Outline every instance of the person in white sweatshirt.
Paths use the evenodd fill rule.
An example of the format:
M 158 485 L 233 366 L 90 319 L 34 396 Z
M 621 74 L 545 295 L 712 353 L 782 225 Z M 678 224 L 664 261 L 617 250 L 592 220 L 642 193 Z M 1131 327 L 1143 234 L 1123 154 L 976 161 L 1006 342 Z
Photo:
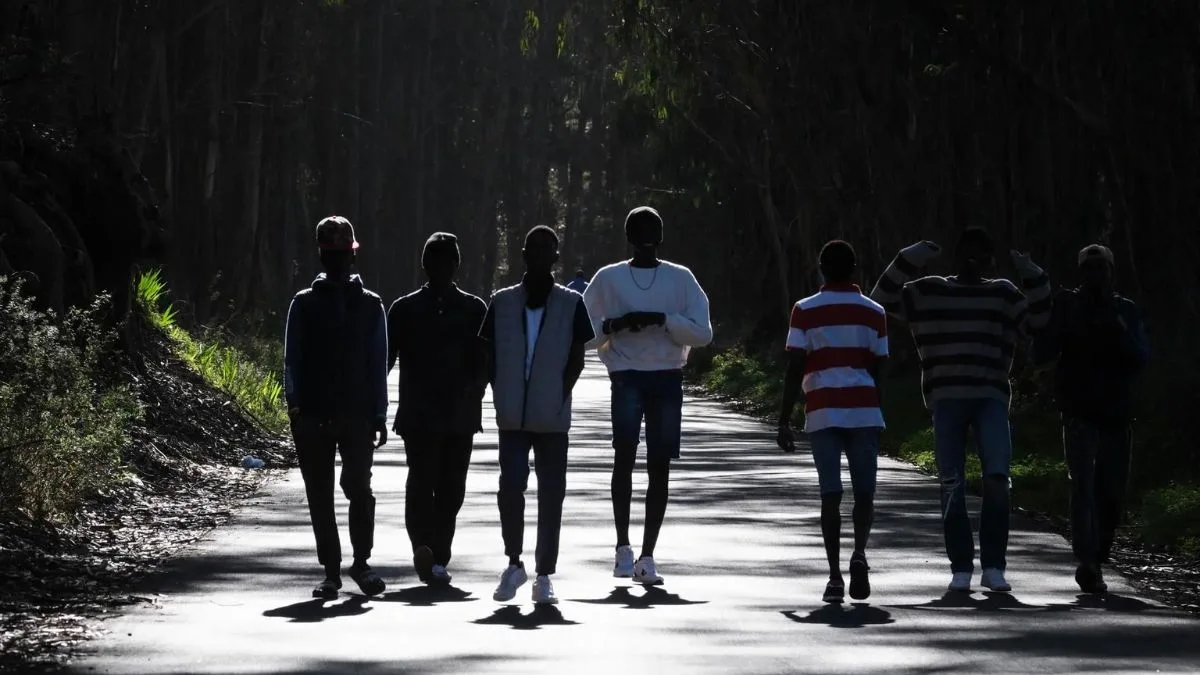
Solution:
M 632 210 L 625 219 L 625 234 L 634 251 L 632 259 L 607 266 L 597 272 L 583 295 L 597 337 L 591 342 L 610 373 L 614 461 L 611 490 L 617 538 L 614 577 L 629 577 L 648 586 L 664 583 L 652 558 L 667 507 L 670 461 L 680 457 L 682 399 L 682 371 L 691 348 L 708 345 L 713 337 L 707 297 L 689 268 L 657 258 L 663 238 L 663 222 L 657 210 L 645 205 Z M 630 545 L 629 530 L 633 473 L 643 418 L 646 425 L 648 487 L 646 497 L 646 514 L 641 553 L 636 560 Z

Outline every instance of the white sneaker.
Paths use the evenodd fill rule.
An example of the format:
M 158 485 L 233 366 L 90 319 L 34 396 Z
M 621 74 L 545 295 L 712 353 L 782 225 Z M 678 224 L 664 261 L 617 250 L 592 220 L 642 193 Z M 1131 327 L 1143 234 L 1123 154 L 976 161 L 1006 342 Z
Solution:
M 1007 592 L 1011 591 L 1011 586 L 1005 579 L 1003 570 L 996 568 L 987 568 L 983 570 L 981 581 L 982 585 L 996 592 Z
M 506 602 L 511 600 L 515 597 L 517 589 L 527 582 L 528 578 L 523 564 L 509 565 L 500 578 L 500 582 L 493 595 L 494 600 L 500 602 Z
M 553 585 L 549 577 L 545 575 L 538 575 L 535 580 L 532 591 L 532 599 L 535 604 L 543 605 L 552 604 L 558 604 L 558 599 L 554 590 Z
M 633 578 L 634 582 L 646 585 L 661 585 L 664 581 L 662 577 L 658 575 L 654 559 L 650 556 L 643 556 L 633 565 Z
M 616 548 L 616 559 L 614 567 L 613 576 L 617 578 L 629 578 L 633 576 L 635 561 L 633 550 L 629 545 L 623 545 Z
M 952 580 L 949 586 L 949 591 L 962 592 L 971 592 L 972 572 L 954 572 L 952 576 Z
M 452 575 L 449 574 L 445 566 L 436 564 L 432 566 L 431 573 L 431 583 L 440 584 L 449 584 L 452 579 Z

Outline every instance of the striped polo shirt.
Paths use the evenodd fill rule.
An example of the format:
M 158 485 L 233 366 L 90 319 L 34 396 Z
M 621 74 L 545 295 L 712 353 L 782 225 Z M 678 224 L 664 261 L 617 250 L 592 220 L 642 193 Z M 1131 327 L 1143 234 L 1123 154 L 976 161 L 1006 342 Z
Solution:
M 786 347 L 789 351 L 803 350 L 807 353 L 802 387 L 805 394 L 806 433 L 829 428 L 851 428 L 884 427 L 876 383 L 869 370 L 878 360 L 888 355 L 886 315 L 883 307 L 862 294 L 858 286 L 851 284 L 831 284 L 823 287 L 820 292 L 797 302 L 792 311 Z
M 1049 278 L 1044 274 L 1021 281 L 1024 293 L 1007 279 L 985 279 L 978 283 L 966 284 L 953 277 L 930 276 L 907 281 L 918 270 L 902 257 L 897 257 L 885 272 L 871 295 L 891 313 L 908 321 L 918 353 L 922 369 L 922 388 L 926 405 L 932 407 L 937 401 L 946 399 L 993 398 L 1009 403 L 1011 395 L 1009 375 L 1018 341 L 1046 324 L 1051 307 Z

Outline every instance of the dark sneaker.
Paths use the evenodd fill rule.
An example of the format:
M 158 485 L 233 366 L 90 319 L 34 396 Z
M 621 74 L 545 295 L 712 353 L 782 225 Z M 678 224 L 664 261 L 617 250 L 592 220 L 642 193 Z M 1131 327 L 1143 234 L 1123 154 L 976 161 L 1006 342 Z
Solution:
M 386 587 L 385 583 L 373 569 L 368 565 L 364 563 L 362 564 L 356 564 L 350 568 L 349 574 L 365 595 L 370 596 L 378 595 L 384 591 Z
M 1075 579 L 1082 592 L 1086 594 L 1104 594 L 1107 590 L 1107 586 L 1103 579 L 1099 565 L 1085 564 L 1080 564 L 1077 568 L 1075 575 Z
M 869 578 L 869 566 L 864 554 L 857 553 L 852 556 L 850 563 L 850 575 L 849 594 L 852 599 L 857 600 L 864 600 L 870 597 L 871 589 Z
M 312 594 L 313 598 L 328 600 L 336 599 L 342 586 L 340 575 L 328 575 L 325 579 L 313 589 Z
M 433 577 L 434 555 L 430 547 L 422 545 L 417 547 L 414 553 L 414 567 L 420 581 L 424 583 L 429 583 Z
M 844 599 L 844 581 L 839 579 L 829 581 L 826 587 L 822 598 L 823 602 L 830 603 L 842 603 Z

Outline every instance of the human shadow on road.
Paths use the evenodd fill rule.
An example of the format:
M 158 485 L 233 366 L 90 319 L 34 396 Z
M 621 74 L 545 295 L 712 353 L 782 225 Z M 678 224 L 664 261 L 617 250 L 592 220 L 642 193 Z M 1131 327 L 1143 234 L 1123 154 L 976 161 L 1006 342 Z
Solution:
M 578 623 L 564 618 L 560 610 L 552 605 L 535 605 L 532 611 L 528 614 L 522 614 L 520 606 L 510 605 L 497 609 L 492 615 L 472 622 L 481 625 L 505 625 L 517 630 L 535 630 L 547 625 L 578 625 Z
M 786 617 L 794 622 L 813 624 L 822 624 L 837 628 L 859 628 L 871 625 L 881 625 L 895 623 L 890 613 L 883 609 L 864 603 L 853 603 L 848 606 L 844 606 L 840 604 L 828 604 L 801 617 L 795 610 L 791 610 L 780 612 Z
M 404 603 L 410 606 L 430 607 L 445 603 L 455 603 L 479 600 L 470 592 L 451 585 L 438 586 L 434 585 L 419 585 L 385 593 L 371 599 L 375 601 Z
M 983 592 L 982 599 L 971 593 L 954 591 L 948 591 L 941 597 L 926 603 L 907 605 L 891 605 L 892 608 L 925 610 L 966 609 L 985 612 L 1020 610 L 1046 610 L 1045 606 L 1030 605 L 1023 603 L 1011 593 L 989 592 Z
M 1122 613 L 1130 613 L 1152 611 L 1172 612 L 1169 608 L 1154 605 L 1133 597 L 1112 593 L 1106 593 L 1101 595 L 1079 594 L 1074 602 L 1066 604 L 1052 604 L 1047 606 L 1047 611 L 1099 610 Z
M 571 601 L 592 604 L 610 604 L 623 605 L 627 608 L 634 609 L 651 609 L 655 606 L 675 606 L 707 604 L 707 601 L 692 601 L 681 598 L 679 595 L 670 593 L 661 588 L 651 586 L 645 587 L 644 594 L 633 594 L 629 586 L 617 586 L 607 597 L 600 599 L 584 599 Z
M 333 618 L 362 615 L 371 610 L 365 603 L 369 600 L 364 596 L 353 596 L 341 602 L 330 604 L 324 599 L 314 599 L 264 611 L 262 616 L 289 618 L 291 623 L 314 623 Z

